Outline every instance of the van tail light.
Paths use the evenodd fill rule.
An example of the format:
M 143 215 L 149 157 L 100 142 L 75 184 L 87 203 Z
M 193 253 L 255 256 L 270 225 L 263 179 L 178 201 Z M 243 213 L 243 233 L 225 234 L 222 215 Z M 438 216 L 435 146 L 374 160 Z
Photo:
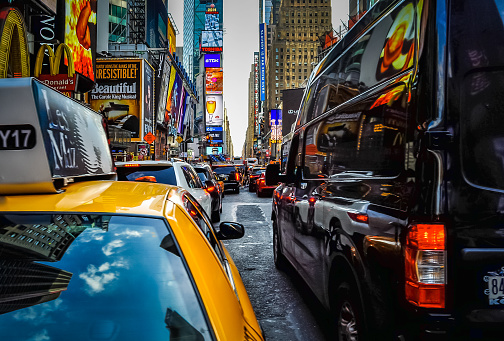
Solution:
M 442 224 L 411 224 L 406 238 L 405 259 L 405 292 L 406 300 L 412 304 L 420 307 L 431 308 L 445 308 L 446 266 L 446 239 L 445 226 Z
M 239 181 L 239 174 L 237 173 L 235 173 L 235 177 L 236 181 Z
M 212 186 L 205 188 L 205 190 L 207 193 L 211 193 L 211 192 L 215 191 L 215 186 Z

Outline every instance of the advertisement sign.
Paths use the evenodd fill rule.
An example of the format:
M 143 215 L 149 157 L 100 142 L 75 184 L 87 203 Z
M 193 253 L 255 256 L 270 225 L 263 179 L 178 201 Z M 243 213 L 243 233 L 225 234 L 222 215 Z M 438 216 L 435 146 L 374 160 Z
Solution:
M 26 77 L 14 79 L 0 79 L 0 98 L 2 109 L 16 115 L 3 115 L 0 132 L 3 137 L 0 141 L 0 174 L 0 193 L 16 192 L 23 189 L 32 193 L 41 192 L 56 192 L 52 179 L 58 178 L 105 174 L 114 175 L 114 166 L 101 116 L 80 103 L 65 96 L 33 78 Z
M 254 84 L 254 97 L 253 95 L 254 103 L 254 132 L 256 136 L 259 135 L 259 127 L 260 129 L 259 120 L 259 114 L 260 108 L 259 97 L 260 99 L 259 92 L 259 53 L 255 52 L 254 53 L 254 73 L 253 71 L 254 80 L 253 78 Z
M 169 58 L 167 58 L 165 54 L 161 54 L 160 57 L 159 67 L 155 72 L 155 114 L 157 123 L 162 124 L 164 120 L 164 113 L 165 113 L 167 97 L 169 81 L 170 71 L 170 65 Z
M 108 125 L 115 126 L 128 130 L 132 132 L 132 142 L 138 142 L 142 141 L 143 132 L 142 101 L 142 94 L 141 77 L 144 61 L 140 59 L 108 59 L 106 60 L 97 60 L 96 71 L 96 85 L 90 94 L 90 100 L 91 108 L 97 111 L 104 111 L 108 119 Z
M 206 154 L 209 155 L 218 155 L 223 153 L 223 147 L 206 147 Z
M 221 68 L 207 68 L 205 72 L 206 72 L 206 82 L 205 86 L 206 94 L 222 94 L 223 92 L 223 69 Z
M 49 45 L 45 44 L 40 47 L 35 61 L 34 76 L 45 83 L 47 85 L 52 87 L 58 91 L 68 93 L 67 95 L 75 91 L 76 83 L 76 75 L 73 66 L 74 65 L 71 51 L 65 43 L 63 43 L 58 46 L 55 53 Z M 61 60 L 64 54 L 69 62 L 69 66 L 66 73 L 62 74 L 60 71 Z M 48 68 L 49 74 L 41 74 L 43 67 L 44 59 L 48 59 Z M 48 55 L 48 58 L 44 58 L 46 54 Z
M 172 65 L 170 68 L 170 76 L 168 86 L 167 99 L 166 99 L 164 115 L 164 123 L 167 124 L 169 123 L 171 119 L 171 114 L 170 116 L 172 103 L 173 90 L 175 82 L 176 77 L 177 75 L 176 70 Z
M 221 126 L 207 126 L 206 129 L 206 131 L 210 137 L 210 141 L 209 142 L 213 144 L 214 143 L 222 143 L 223 141 L 223 127 Z
M 207 54 L 205 55 L 204 56 L 204 67 L 207 68 L 220 68 L 221 66 L 221 54 Z
M 214 31 L 210 31 L 201 31 L 201 52 L 221 52 L 223 45 L 223 30 Z
M 0 8 L 0 78 L 7 78 L 8 74 L 9 74 L 16 78 L 21 77 L 30 77 L 30 63 L 28 47 L 28 41 L 26 36 L 24 19 L 20 11 L 13 7 Z M 17 57 L 9 61 L 9 57 L 11 53 Z
M 170 19 L 168 19 L 167 24 L 167 33 L 169 52 L 173 55 L 176 51 L 176 35 L 175 30 L 172 23 Z
M 282 138 L 282 110 L 280 109 L 272 109 L 270 112 L 270 117 L 271 135 L 270 139 L 272 143 L 277 143 L 281 142 Z
M 143 92 L 142 96 L 143 102 L 142 108 L 144 129 L 143 130 L 144 135 L 150 132 L 155 134 L 155 126 L 154 103 L 154 71 L 150 64 L 144 61 L 143 63 L 144 67 L 143 82 Z
M 217 12 L 206 12 L 205 15 L 205 30 L 219 30 L 219 13 Z
M 205 99 L 206 121 L 206 126 L 213 125 L 223 125 L 223 99 L 222 95 L 207 95 Z
M 296 120 L 304 91 L 303 87 L 298 89 L 287 89 L 282 91 L 283 106 L 282 129 L 282 135 L 284 136 L 290 133 L 292 125 Z
M 64 41 L 64 35 L 62 31 L 57 33 L 56 22 L 56 17 L 53 15 L 34 15 L 30 17 L 31 23 L 31 30 L 34 36 L 35 50 L 39 50 L 37 49 L 44 44 L 48 44 L 54 51 L 55 47 L 56 40 Z
M 175 125 L 179 134 L 182 134 L 183 130 L 184 117 L 186 108 L 186 103 L 187 95 L 185 87 L 182 86 L 180 100 L 180 104 L 178 108 L 178 113 L 177 111 L 176 117 L 177 117 Z
M 265 79 L 266 71 L 266 24 L 262 23 L 260 26 L 259 38 L 260 40 L 260 95 L 261 101 L 265 101 L 266 99 L 266 89 L 265 91 L 266 83 Z
M 75 71 L 79 73 L 93 81 L 95 80 L 93 65 L 94 55 L 96 51 L 96 1 L 82 0 L 65 0 L 65 42 L 70 48 L 72 52 L 75 66 Z
M 171 94 L 170 94 L 166 109 L 168 114 L 170 118 L 170 122 L 175 129 L 177 128 L 177 122 L 180 106 L 180 102 L 182 91 L 182 80 L 177 72 L 176 72 L 173 85 Z

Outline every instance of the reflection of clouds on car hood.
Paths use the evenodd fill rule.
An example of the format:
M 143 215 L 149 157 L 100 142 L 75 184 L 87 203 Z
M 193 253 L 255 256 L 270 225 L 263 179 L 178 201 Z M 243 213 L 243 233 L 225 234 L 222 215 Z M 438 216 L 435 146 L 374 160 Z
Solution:
M 36 325 L 45 324 L 49 323 L 54 322 L 49 315 L 52 312 L 61 310 L 60 306 L 62 303 L 62 299 L 58 299 L 41 305 L 29 307 L 22 310 L 17 311 L 12 317 L 16 320 L 30 322 Z
M 93 295 L 102 292 L 104 289 L 105 285 L 111 282 L 115 279 L 119 277 L 119 272 L 114 270 L 114 268 L 128 268 L 128 263 L 121 259 L 111 263 L 107 262 L 99 266 L 98 268 L 92 264 L 88 266 L 87 271 L 79 275 L 79 279 L 80 278 L 85 281 L 88 286 L 86 289 L 87 294 Z
M 125 245 L 123 241 L 119 239 L 117 240 L 115 240 L 109 243 L 103 247 L 102 248 L 103 253 L 107 256 L 110 256 L 115 253 L 113 250 L 119 248 L 123 247 Z
M 48 332 L 45 328 L 38 333 L 32 337 L 26 340 L 29 341 L 49 341 L 50 339 L 50 335 L 49 337 Z

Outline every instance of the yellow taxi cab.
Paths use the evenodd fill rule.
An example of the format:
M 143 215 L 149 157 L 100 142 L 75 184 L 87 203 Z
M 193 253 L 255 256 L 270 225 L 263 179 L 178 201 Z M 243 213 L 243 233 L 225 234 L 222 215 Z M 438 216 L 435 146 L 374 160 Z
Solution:
M 7 111 L 0 109 L 0 131 L 5 138 L 0 146 L 0 157 L 4 161 L 0 165 L 0 303 L 0 333 L 5 340 L 256 340 L 263 340 L 262 332 L 237 269 L 221 241 L 244 236 L 243 224 L 223 221 L 216 232 L 205 212 L 189 192 L 179 187 L 155 183 L 116 181 L 113 164 L 100 116 L 33 79 L 15 80 L 14 88 L 24 99 L 20 104 L 21 115 L 6 115 Z M 4 95 L 15 97 L 10 84 L 0 79 L 0 101 L 6 103 Z M 10 140 L 10 136 L 20 136 L 23 130 L 29 141 L 25 144 Z M 60 155 L 69 151 L 71 158 L 65 160 Z M 33 164 L 35 154 L 44 154 L 36 159 L 41 163 Z M 88 143 L 84 133 L 89 133 L 93 141 Z M 59 144 L 62 138 L 65 144 L 63 150 Z M 53 134 L 58 128 L 61 135 Z

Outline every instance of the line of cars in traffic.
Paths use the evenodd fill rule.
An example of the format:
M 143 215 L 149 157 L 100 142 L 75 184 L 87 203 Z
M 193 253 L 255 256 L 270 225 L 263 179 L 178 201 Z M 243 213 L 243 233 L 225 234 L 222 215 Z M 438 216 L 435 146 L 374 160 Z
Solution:
M 0 146 L 0 298 L 0 332 L 4 340 L 249 340 L 262 341 L 264 337 L 237 269 L 222 241 L 244 237 L 244 225 L 233 222 L 222 222 L 215 229 L 208 214 L 222 208 L 222 201 L 212 205 L 210 193 L 221 190 L 222 185 L 204 166 L 201 173 L 182 161 L 114 165 L 100 115 L 75 101 L 32 78 L 0 79 L 0 132 L 2 139 Z M 117 181 L 118 174 L 128 181 Z

